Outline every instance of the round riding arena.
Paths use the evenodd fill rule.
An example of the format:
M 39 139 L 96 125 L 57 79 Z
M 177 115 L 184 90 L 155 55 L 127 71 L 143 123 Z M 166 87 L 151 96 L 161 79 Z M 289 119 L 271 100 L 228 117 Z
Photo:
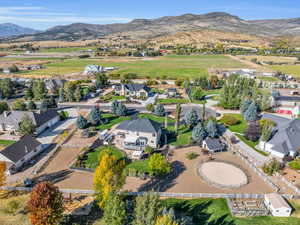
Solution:
M 248 184 L 248 178 L 245 172 L 241 169 L 239 167 L 227 162 L 215 161 L 208 161 L 210 162 L 205 162 L 201 163 L 198 169 L 198 174 L 208 183 L 219 188 L 230 189 L 235 188 L 239 188 L 247 184 Z

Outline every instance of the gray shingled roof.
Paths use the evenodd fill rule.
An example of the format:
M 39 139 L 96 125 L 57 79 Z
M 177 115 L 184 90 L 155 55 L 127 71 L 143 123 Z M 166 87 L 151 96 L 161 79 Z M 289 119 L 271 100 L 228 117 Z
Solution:
M 134 83 L 132 84 L 124 84 L 125 88 L 129 90 L 130 91 L 134 91 L 134 92 L 142 90 L 142 89 L 148 92 L 150 91 L 150 88 L 147 86 L 143 84 L 140 84 Z
M 25 135 L 17 142 L 9 146 L 0 152 L 0 153 L 13 162 L 16 163 L 20 160 L 26 155 L 30 152 L 36 149 L 41 143 L 31 136 L 29 135 Z
M 209 150 L 219 150 L 224 148 L 223 144 L 222 144 L 218 138 L 211 138 L 209 137 L 205 139 L 205 141 Z
M 123 122 L 118 125 L 116 129 L 123 130 L 133 131 L 138 132 L 153 133 L 157 133 L 161 127 L 161 124 L 149 119 L 145 118 L 138 118 L 140 119 L 128 120 Z
M 27 111 L 7 111 L 3 112 L 0 116 L 0 124 L 7 124 L 14 127 L 16 129 L 20 128 L 19 127 L 19 124 L 24 116 L 24 115 L 28 115 L 32 120 L 35 126 L 39 127 L 40 126 L 54 118 L 59 115 L 56 110 L 49 110 L 45 112 L 40 114 L 40 113 L 33 112 Z M 4 115 L 7 114 L 7 116 Z
M 300 146 L 300 120 L 296 119 L 290 121 L 279 126 L 278 127 L 276 132 L 269 142 L 271 144 L 275 147 L 271 148 L 275 151 L 282 153 L 286 155 L 291 151 L 297 151 L 297 150 Z

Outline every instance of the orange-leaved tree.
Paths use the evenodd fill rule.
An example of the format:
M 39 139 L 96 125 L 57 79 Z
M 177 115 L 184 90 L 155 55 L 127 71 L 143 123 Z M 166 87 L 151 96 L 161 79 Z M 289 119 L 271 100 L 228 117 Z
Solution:
M 63 216 L 64 207 L 63 206 L 63 197 L 61 192 L 54 185 L 49 182 L 43 182 L 36 184 L 32 191 L 27 205 L 29 213 L 29 219 L 33 225 L 54 225 L 59 223 Z
M 6 166 L 5 162 L 0 162 L 0 187 L 4 185 L 5 184 L 6 176 Z
M 119 159 L 115 156 L 109 153 L 105 149 L 100 155 L 99 160 L 99 164 L 95 171 L 94 178 L 94 188 L 98 205 L 102 208 L 104 208 L 106 202 L 111 192 L 115 192 L 121 189 L 121 188 L 125 182 L 125 172 L 124 174 L 125 163 L 124 159 Z

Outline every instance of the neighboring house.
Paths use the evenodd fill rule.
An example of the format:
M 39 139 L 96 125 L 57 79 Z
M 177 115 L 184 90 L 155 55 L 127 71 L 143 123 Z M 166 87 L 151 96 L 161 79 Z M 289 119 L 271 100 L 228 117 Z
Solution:
M 125 84 L 115 85 L 114 88 L 115 94 L 117 94 L 121 96 L 131 97 L 142 98 L 146 98 L 148 97 L 151 90 L 151 88 L 143 84 L 138 84 L 134 83 L 136 84 Z
M 273 91 L 271 97 L 271 106 L 275 107 L 283 105 L 286 106 L 296 106 L 298 102 L 299 104 L 300 102 L 300 96 L 281 96 L 279 92 L 277 91 Z
M 175 88 L 168 88 L 167 91 L 168 97 L 177 97 L 178 95 L 177 89 Z
M 67 80 L 61 79 L 46 79 L 45 82 L 46 87 L 48 91 L 52 93 L 56 93 L 60 88 L 64 87 L 64 85 L 66 81 Z
M 27 115 L 31 118 L 33 122 L 36 127 L 36 134 L 40 134 L 42 132 L 46 129 L 51 127 L 55 124 L 60 120 L 60 117 L 56 110 L 48 110 L 48 111 L 41 113 L 25 111 L 4 111 L 0 116 L 0 131 L 8 131 L 11 133 L 18 133 L 19 127 L 19 125 L 22 119 L 25 115 Z
M 3 73 L 8 74 L 12 73 L 11 72 L 9 68 L 4 68 L 3 71 Z
M 161 124 L 149 119 L 143 118 L 144 119 L 140 119 L 128 120 L 121 123 L 116 127 L 115 134 L 121 137 L 122 142 L 122 146 L 126 149 L 133 150 L 144 150 L 145 146 L 149 146 L 153 148 L 158 148 L 161 137 L 162 130 L 161 128 Z
M 95 74 L 104 72 L 104 68 L 103 66 L 95 65 L 89 65 L 85 67 L 84 74 L 87 75 L 93 75 Z
M 273 216 L 280 217 L 288 217 L 291 215 L 292 209 L 286 201 L 282 196 L 276 193 L 273 193 L 269 194 L 265 194 L 264 198 L 264 202 L 266 206 L 269 210 Z
M 295 157 L 297 155 L 300 148 L 300 120 L 296 119 L 294 119 L 284 123 L 280 124 L 276 127 L 272 136 L 270 140 L 266 142 L 262 141 L 260 141 L 258 145 L 259 149 L 260 149 L 269 153 L 273 156 L 282 159 L 287 156 Z
M 257 71 L 256 70 L 246 69 L 242 69 L 240 70 L 236 70 L 225 72 L 225 74 L 223 74 L 227 77 L 229 77 L 231 75 L 236 74 L 246 78 L 256 79 L 256 75 Z
M 31 136 L 29 135 L 24 135 L 20 140 L 13 144 L 0 151 L 0 161 L 2 161 L 6 162 L 7 166 L 7 174 L 11 174 L 15 172 L 26 163 L 30 162 L 34 156 L 38 154 L 43 150 L 42 145 L 41 143 Z
M 203 148 L 211 152 L 220 152 L 225 150 L 225 146 L 224 145 L 220 140 L 219 138 L 211 138 L 209 137 L 205 139 L 202 144 L 202 148 Z

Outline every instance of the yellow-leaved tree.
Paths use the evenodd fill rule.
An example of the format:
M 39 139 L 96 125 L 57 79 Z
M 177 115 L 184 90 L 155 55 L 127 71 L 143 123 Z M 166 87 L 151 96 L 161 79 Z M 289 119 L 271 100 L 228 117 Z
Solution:
M 170 217 L 172 216 L 166 215 L 162 216 L 159 216 L 156 221 L 155 225 L 177 225 L 179 224 Z
M 99 164 L 95 171 L 94 178 L 94 188 L 97 202 L 100 207 L 104 208 L 105 204 L 108 199 L 111 192 L 115 192 L 121 189 L 125 181 L 125 172 L 124 174 L 125 163 L 124 159 L 119 159 L 115 156 L 109 153 L 105 150 L 103 150 L 100 155 Z
M 0 187 L 4 185 L 5 184 L 6 176 L 6 166 L 5 162 L 0 162 Z

